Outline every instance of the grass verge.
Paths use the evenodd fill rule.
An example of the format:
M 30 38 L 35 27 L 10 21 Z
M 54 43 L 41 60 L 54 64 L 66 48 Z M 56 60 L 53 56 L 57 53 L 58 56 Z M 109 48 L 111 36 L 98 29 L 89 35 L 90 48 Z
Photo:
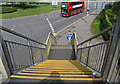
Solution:
M 13 18 L 26 16 L 35 15 L 41 14 L 53 11 L 58 10 L 60 9 L 60 5 L 58 5 L 55 7 L 50 4 L 51 5 L 42 6 L 41 8 L 41 6 L 33 8 L 24 9 L 18 8 L 16 12 L 3 14 L 0 14 L 0 16 L 3 16 L 1 17 L 0 18 L 0 19 L 4 19 Z
M 101 32 L 100 27 L 100 21 L 96 18 L 92 21 L 91 26 L 91 30 L 92 34 L 96 35 L 97 34 Z M 102 36 L 98 36 L 100 37 L 96 37 L 102 39 Z

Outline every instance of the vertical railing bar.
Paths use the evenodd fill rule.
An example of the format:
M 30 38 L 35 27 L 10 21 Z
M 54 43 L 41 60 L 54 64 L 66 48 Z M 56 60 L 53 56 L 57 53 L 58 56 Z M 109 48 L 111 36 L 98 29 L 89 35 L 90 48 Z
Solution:
M 34 52 L 31 46 L 31 44 L 29 48 L 30 48 L 30 49 L 32 60 L 33 63 L 31 64 L 34 65 L 35 63 L 33 53 Z
M 25 59 L 28 60 L 28 61 L 25 62 L 25 66 L 30 66 L 29 62 L 32 61 L 28 58 L 29 57 L 29 49 L 28 48 L 29 46 L 27 45 L 26 47 L 24 45 L 25 48 L 27 53 L 27 57 L 25 56 Z M 28 59 L 27 58 L 28 58 Z M 29 59 L 29 60 L 28 60 Z
M 23 59 L 23 55 L 21 53 L 21 47 L 20 46 L 22 45 L 17 45 L 17 49 L 19 54 L 18 57 L 19 55 L 20 64 L 20 68 L 22 68 L 22 67 L 23 61 L 22 63 Z
M 25 57 L 22 52 L 21 49 L 22 47 L 23 49 L 23 45 L 18 45 L 19 47 L 18 48 L 20 51 L 19 52 L 21 56 L 20 59 L 21 59 L 21 67 L 24 67 L 24 63 L 27 61 L 22 62 L 24 59 L 25 61 L 24 57 Z
M 16 60 L 14 49 L 14 47 L 12 43 L 11 44 L 11 48 L 13 56 L 14 61 L 15 65 L 14 63 L 15 67 L 15 71 L 17 69 Z
M 43 61 L 42 49 L 40 51 L 41 53 L 41 55 L 42 59 L 41 57 L 42 61 Z
M 29 49 L 30 47 L 31 56 L 33 64 L 31 65 L 34 65 L 36 60 L 34 54 L 35 49 L 30 45 Z
M 10 51 L 12 59 L 13 59 L 13 63 L 14 67 L 13 65 L 14 69 L 14 71 L 16 67 L 15 64 L 15 60 L 13 56 L 13 52 L 11 47 L 11 43 L 9 42 L 7 42 L 9 46 Z
M 43 58 L 41 50 L 43 50 L 41 48 L 41 44 L 39 44 L 39 49 L 40 47 L 39 51 L 40 49 L 40 55 L 42 62 L 43 60 Z
M 43 53 L 44 55 L 43 50 L 42 48 L 41 52 L 42 50 L 42 55 L 44 61 L 44 57 Z
M 7 43 L 4 41 L 4 45 L 5 44 L 8 55 L 10 56 L 10 55 Z M 12 75 L 14 72 L 14 68 L 12 62 L 10 60 L 10 63 L 12 67 Z M 12 58 L 10 57 L 9 57 L 10 59 Z
M 42 62 L 43 60 L 42 49 L 41 48 L 41 52 Z
M 86 68 L 88 65 L 89 58 L 90 50 L 91 47 L 88 48 L 88 53 L 86 63 Z M 91 40 L 89 41 L 89 45 L 90 47 Z
M 93 54 L 95 59 L 95 62 L 96 63 L 95 66 L 93 66 L 95 68 L 95 70 L 97 70 L 97 59 L 98 59 L 98 54 L 99 54 L 98 48 L 101 47 L 99 45 L 93 46 L 93 48 L 97 46 L 97 49 L 96 50 L 94 50 L 95 52 L 93 52 L 94 54 Z M 96 53 L 95 53 L 96 52 Z
M 17 61 L 17 69 L 21 68 L 19 66 L 19 61 L 17 60 L 19 60 L 17 56 L 16 44 L 14 44 L 14 49 Z
M 28 60 L 28 61 L 25 61 L 24 64 L 26 66 L 28 66 L 28 64 L 29 60 L 27 58 L 29 50 L 28 52 L 28 44 L 26 47 L 22 45 L 21 45 L 24 49 L 25 47 L 26 53 L 27 51 L 27 56 L 24 55 L 25 59 L 24 57 L 24 60 Z
M 18 62 L 16 53 L 15 44 L 11 45 L 13 46 L 14 56 L 15 54 L 15 58 L 16 62 L 15 60 L 16 64 L 17 65 L 14 65 L 18 67 L 16 69 L 20 68 L 18 66 Z
M 30 59 L 32 63 L 32 65 L 31 64 L 30 62 L 31 67 L 33 64 L 34 64 L 33 59 L 31 48 L 29 39 L 27 40 L 29 53 Z
M 81 61 L 82 54 L 82 50 L 81 48 L 80 50 L 80 63 Z M 82 48 L 82 44 L 81 47 Z
M 77 61 L 81 60 L 80 59 L 80 53 L 78 49 L 77 50 Z
M 96 53 L 95 55 L 95 53 L 93 54 L 95 59 L 96 64 L 97 62 L 96 61 L 96 57 L 97 57 L 96 54 L 97 54 L 98 56 L 99 50 L 98 52 L 99 45 L 95 46 L 92 48 L 96 47 L 96 51 L 95 49 Z M 96 70 L 96 65 L 94 67 Z
M 98 56 L 97 65 L 97 69 L 99 72 L 99 68 L 101 59 L 101 53 L 103 49 L 103 47 L 102 49 L 103 44 L 100 45 L 100 51 L 99 49 L 100 52 Z
M 96 61 L 93 61 L 96 60 L 96 55 L 97 51 L 96 46 L 92 46 L 91 49 L 93 50 L 89 53 L 92 54 L 92 55 L 91 59 L 95 59 L 94 60 L 91 62 L 96 63 Z M 91 64 L 93 63 L 90 63 L 91 67 L 95 68 L 97 66 L 95 65 L 94 67 L 94 63 L 92 66 Z M 94 54 L 93 55 L 93 53 L 94 53 Z
M 21 61 L 22 58 L 22 55 L 20 53 L 19 47 L 20 49 L 19 45 L 15 44 L 16 46 L 17 55 L 19 56 L 17 56 L 19 59 L 19 67 L 21 68 L 22 59 Z
M 36 49 L 35 48 L 31 46 L 31 49 L 33 58 L 34 64 L 36 63 L 37 59 L 36 53 L 35 55 Z
M 40 62 L 40 55 L 39 51 L 40 53 L 40 48 L 34 48 L 35 52 L 34 51 L 34 55 L 36 51 L 38 52 L 35 57 L 37 57 L 35 59 L 36 63 Z M 38 59 L 39 59 L 39 60 L 38 61 Z
M 21 56 L 20 58 L 21 58 L 21 67 L 25 67 L 23 66 L 25 61 L 23 63 L 22 61 L 25 60 L 23 54 L 21 50 L 22 46 L 23 45 L 19 45 L 18 50 L 19 48 L 19 52 Z
M 105 62 L 104 64 L 106 64 L 105 60 L 106 59 L 109 48 L 109 44 L 110 45 L 108 42 L 106 49 L 104 58 L 103 62 Z M 103 65 L 102 67 L 101 76 L 103 76 L 103 71 L 105 67 Z
M 97 54 L 96 52 L 95 60 L 96 60 L 98 59 L 100 51 L 99 52 L 100 46 L 101 45 L 96 45 L 97 49 L 96 48 Z M 96 69 L 97 71 L 97 61 L 96 62 L 95 70 Z M 97 57 L 97 58 L 96 59 L 96 57 Z
M 99 65 L 98 70 L 100 73 L 100 69 L 102 62 L 101 64 L 102 60 L 104 51 L 105 44 L 102 44 L 102 52 L 100 56 Z
M 108 43 L 104 45 L 104 51 L 102 56 L 102 60 L 101 69 L 100 69 L 102 72 L 102 66 L 105 58 L 105 54 L 107 50 L 107 47 Z
M 98 67 L 97 63 L 99 63 L 97 61 L 100 51 L 99 52 L 100 48 L 100 45 L 96 45 L 98 46 L 97 52 L 98 50 L 97 56 L 95 56 L 96 65 L 95 68 L 97 71 L 97 65 Z
M 96 61 L 96 71 L 98 67 L 98 59 L 100 55 L 101 47 L 102 46 L 98 45 L 99 46 L 98 53 Z
M 101 55 L 102 47 L 103 44 L 100 44 L 102 45 L 98 45 L 100 46 L 100 50 L 97 61 L 97 69 L 96 67 L 97 71 L 99 67 L 99 61 L 101 60 L 99 60 Z
M 78 52 L 77 50 L 78 54 L 79 57 L 78 60 L 80 63 L 80 58 L 81 50 L 80 49 L 78 50 L 77 48 Z
M 20 58 L 18 57 L 20 57 L 18 52 L 19 52 L 17 48 L 17 44 L 15 44 L 15 49 L 17 53 L 17 59 L 19 68 L 21 68 L 20 65 Z

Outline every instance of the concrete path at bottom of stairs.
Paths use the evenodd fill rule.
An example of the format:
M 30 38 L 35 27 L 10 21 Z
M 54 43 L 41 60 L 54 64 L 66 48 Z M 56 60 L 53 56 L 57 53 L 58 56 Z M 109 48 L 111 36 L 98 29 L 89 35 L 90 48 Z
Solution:
M 75 31 L 77 36 L 78 42 L 78 43 L 82 42 L 87 39 L 91 37 L 92 36 L 94 35 L 91 33 L 91 24 L 93 20 L 96 16 L 100 11 L 101 10 L 97 11 L 98 13 L 94 13 L 90 15 L 89 16 L 82 19 L 73 25 L 68 28 L 67 28 L 63 31 L 56 35 L 57 40 L 57 44 L 60 45 L 69 45 L 70 42 L 67 40 L 67 34 L 69 30 L 70 30 L 72 34 L 74 30 Z M 92 41 L 91 44 L 95 44 L 101 42 L 102 42 L 104 41 L 100 39 L 96 39 Z

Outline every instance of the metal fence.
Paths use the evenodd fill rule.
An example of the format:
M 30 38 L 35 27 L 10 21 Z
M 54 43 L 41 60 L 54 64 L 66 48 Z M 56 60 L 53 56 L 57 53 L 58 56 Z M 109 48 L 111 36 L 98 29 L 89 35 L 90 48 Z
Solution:
M 47 59 L 45 56 L 45 51 L 46 49 L 45 48 L 41 48 L 32 46 L 25 45 L 20 43 L 17 43 L 9 41 L 4 41 L 6 45 L 7 49 L 9 52 L 10 57 L 12 62 L 13 68 L 14 71 L 24 68 L 28 67 L 29 66 L 37 63 L 42 62 L 42 61 Z
M 75 47 L 77 43 L 75 42 L 78 42 L 74 40 L 77 40 L 77 37 L 73 34 L 72 38 L 75 38 L 73 39 L 72 40 L 73 43 L 72 43 L 74 46 L 74 50 L 76 49 L 78 50 L 74 52 L 77 53 L 76 57 L 77 61 L 85 65 L 85 66 L 90 68 L 100 73 L 102 77 L 104 69 L 104 64 L 107 62 L 105 61 L 107 58 L 107 53 L 109 49 L 108 49 L 110 45 L 111 40 L 109 41 L 102 42 L 98 43 L 100 42 L 95 42 L 94 38 L 95 39 L 100 36 L 107 32 L 111 31 L 112 29 L 111 35 L 111 37 L 114 32 L 115 26 L 117 24 L 115 24 L 111 26 L 102 31 L 96 35 L 93 36 L 88 39 L 87 39 L 84 41 L 78 44 L 77 47 Z
M 28 37 L 14 31 L 2 26 L 0 26 L 1 30 L 0 29 L 0 42 L 2 46 L 3 50 L 3 52 L 7 61 L 8 66 L 10 70 L 10 73 L 13 74 L 17 71 L 27 68 L 31 66 L 33 66 L 40 63 L 41 62 L 47 60 L 49 54 L 50 48 L 52 44 L 56 44 L 57 42 L 56 43 L 56 38 L 50 33 L 48 37 L 48 42 L 47 40 L 46 44 L 42 43 Z M 6 32 L 13 35 L 14 37 L 15 35 L 17 39 L 17 37 L 19 38 L 21 38 L 26 41 L 22 42 L 24 41 L 18 42 L 14 42 L 6 40 L 5 41 L 2 35 L 1 31 L 2 29 L 5 33 Z M 25 42 L 27 43 L 24 43 Z
M 107 47 L 109 43 L 110 42 L 102 42 L 104 43 L 95 44 L 97 45 L 88 46 L 83 48 L 79 48 L 78 50 L 78 54 L 77 59 L 80 63 L 81 62 L 87 66 L 88 66 L 93 69 L 99 72 L 100 73 L 101 73 L 103 61 L 104 61 L 106 50 L 107 52 Z

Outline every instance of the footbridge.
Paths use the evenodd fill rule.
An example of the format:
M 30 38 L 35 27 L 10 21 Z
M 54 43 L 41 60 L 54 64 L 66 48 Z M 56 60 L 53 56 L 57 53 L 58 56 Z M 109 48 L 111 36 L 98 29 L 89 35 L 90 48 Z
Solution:
M 66 83 L 64 84 L 71 83 L 94 83 L 115 82 L 119 82 L 119 75 L 120 67 L 119 69 L 120 63 L 120 47 L 119 49 L 120 43 L 120 19 L 119 17 L 117 24 L 115 24 L 111 26 L 105 30 L 96 35 L 93 36 L 78 44 L 77 39 L 77 37 L 75 31 L 72 35 L 72 39 L 69 45 L 57 45 L 57 41 L 55 36 L 52 35 L 52 33 L 49 33 L 46 43 L 42 43 L 11 30 L 8 28 L 1 26 L 0 27 L 0 55 L 1 71 L 3 75 L 3 83 L 10 84 L 16 84 L 16 82 L 23 83 L 27 82 L 32 83 L 40 84 L 43 83 Z M 103 41 L 105 42 L 95 44 L 91 43 L 93 40 L 109 31 L 111 31 L 111 36 L 109 41 Z M 20 42 L 9 41 L 5 39 L 4 38 L 1 31 L 3 31 L 11 34 L 19 39 L 24 39 L 25 42 L 20 41 Z

